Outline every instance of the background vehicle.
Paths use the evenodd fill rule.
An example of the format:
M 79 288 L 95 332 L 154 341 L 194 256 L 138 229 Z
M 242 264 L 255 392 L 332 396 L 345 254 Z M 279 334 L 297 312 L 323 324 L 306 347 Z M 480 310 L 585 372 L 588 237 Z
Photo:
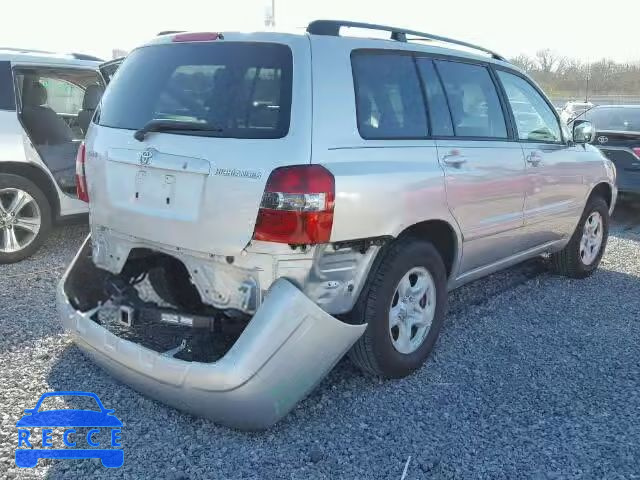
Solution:
M 19 261 L 33 254 L 45 239 L 52 224 L 62 218 L 70 215 L 86 213 L 86 205 L 77 200 L 75 182 L 75 156 L 103 91 L 104 83 L 98 71 L 99 59 L 81 54 L 68 55 L 0 48 L 0 264 Z
M 594 107 L 594 104 L 590 102 L 581 102 L 571 101 L 567 102 L 562 111 L 560 116 L 562 120 L 566 123 L 568 123 L 577 117 L 577 116 Z
M 583 120 L 591 122 L 595 127 L 594 144 L 616 165 L 618 175 L 617 179 L 619 191 L 627 193 L 640 193 L 640 105 L 605 105 L 595 107 L 576 118 L 576 123 Z
M 319 20 L 308 26 L 307 35 L 268 33 L 183 33 L 161 37 L 129 54 L 109 86 L 79 157 L 79 189 L 90 202 L 91 242 L 85 245 L 61 283 L 58 297 L 61 319 L 85 351 L 116 376 L 166 402 L 231 425 L 252 428 L 273 423 L 295 405 L 355 342 L 350 358 L 366 372 L 384 377 L 403 377 L 421 366 L 434 346 L 445 316 L 448 290 L 539 254 L 550 253 L 557 271 L 581 279 L 596 270 L 606 246 L 609 216 L 616 199 L 614 168 L 592 145 L 589 123 L 578 124 L 569 138 L 550 102 L 525 75 L 494 52 L 451 39 L 383 26 Z M 193 329 L 222 330 L 239 321 L 247 324 L 231 348 L 212 357 L 213 343 Z M 339 36 L 346 26 L 390 32 L 389 41 Z M 474 49 L 475 54 L 410 41 L 416 37 Z M 165 303 L 143 299 L 137 286 L 146 279 Z M 156 342 L 162 325 L 172 325 L 167 343 Z M 110 307 L 120 313 L 116 322 L 104 312 Z

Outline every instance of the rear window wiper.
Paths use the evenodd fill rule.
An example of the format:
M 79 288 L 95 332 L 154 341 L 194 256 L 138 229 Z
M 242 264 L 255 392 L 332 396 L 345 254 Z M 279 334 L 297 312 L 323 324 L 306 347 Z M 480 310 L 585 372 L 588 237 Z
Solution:
M 181 131 L 208 132 L 219 133 L 224 132 L 222 128 L 206 124 L 202 124 L 193 122 L 175 121 L 169 120 L 155 119 L 150 121 L 143 127 L 134 133 L 134 138 L 139 141 L 142 142 L 148 133 L 152 132 L 171 131 Z

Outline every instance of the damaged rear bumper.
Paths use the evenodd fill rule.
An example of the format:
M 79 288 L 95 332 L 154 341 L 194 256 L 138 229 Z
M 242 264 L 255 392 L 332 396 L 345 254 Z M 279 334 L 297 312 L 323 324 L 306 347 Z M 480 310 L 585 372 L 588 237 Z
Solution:
M 135 343 L 120 338 L 91 319 L 91 312 L 81 312 L 83 301 L 78 299 L 84 295 L 99 300 L 100 292 L 96 289 L 95 268 L 91 261 L 90 244 L 87 240 L 60 282 L 57 293 L 58 312 L 65 329 L 70 332 L 78 346 L 96 362 L 115 377 L 135 389 L 174 407 L 234 428 L 253 430 L 267 428 L 281 419 L 318 384 L 364 332 L 366 325 L 349 325 L 326 313 L 287 280 L 279 279 L 271 287 L 264 301 L 240 337 L 223 358 L 214 363 L 188 362 L 158 353 Z

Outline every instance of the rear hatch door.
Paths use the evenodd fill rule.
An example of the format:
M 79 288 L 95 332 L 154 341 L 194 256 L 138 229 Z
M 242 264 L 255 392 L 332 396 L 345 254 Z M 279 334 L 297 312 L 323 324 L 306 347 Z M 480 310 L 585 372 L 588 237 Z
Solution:
M 109 84 L 111 80 L 122 63 L 124 59 L 124 57 L 118 58 L 104 63 L 99 66 L 100 71 L 106 84 Z
M 279 166 L 309 163 L 311 154 L 311 92 L 309 46 L 306 37 L 269 34 L 236 35 L 224 35 L 224 40 L 207 42 L 161 43 L 133 51 L 122 65 L 106 93 L 87 142 L 87 171 L 92 225 L 105 227 L 121 233 L 177 248 L 224 255 L 238 255 L 251 239 L 265 185 L 271 171 Z M 153 121 L 162 125 L 140 135 L 140 130 Z
M 616 131 L 598 130 L 595 137 L 596 143 L 606 156 L 615 163 L 617 169 L 627 171 L 640 172 L 640 159 L 636 152 L 640 152 L 640 132 L 630 132 Z

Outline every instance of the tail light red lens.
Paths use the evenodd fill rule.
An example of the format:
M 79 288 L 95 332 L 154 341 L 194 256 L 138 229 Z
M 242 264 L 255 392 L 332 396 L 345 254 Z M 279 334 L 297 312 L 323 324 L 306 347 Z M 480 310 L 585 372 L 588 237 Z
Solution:
M 640 158 L 640 147 L 635 147 L 637 148 L 633 148 L 633 152 L 635 153 L 638 158 Z
M 86 149 L 85 144 L 83 141 L 79 146 L 76 158 L 76 187 L 78 199 L 85 202 L 89 202 L 89 198 L 87 186 L 86 172 L 85 168 L 86 156 Z
M 329 242 L 332 228 L 335 196 L 335 183 L 333 175 L 324 167 L 317 165 L 304 165 L 300 166 L 282 167 L 272 172 L 267 182 L 255 226 L 254 239 L 258 240 L 295 245 L 309 245 Z

